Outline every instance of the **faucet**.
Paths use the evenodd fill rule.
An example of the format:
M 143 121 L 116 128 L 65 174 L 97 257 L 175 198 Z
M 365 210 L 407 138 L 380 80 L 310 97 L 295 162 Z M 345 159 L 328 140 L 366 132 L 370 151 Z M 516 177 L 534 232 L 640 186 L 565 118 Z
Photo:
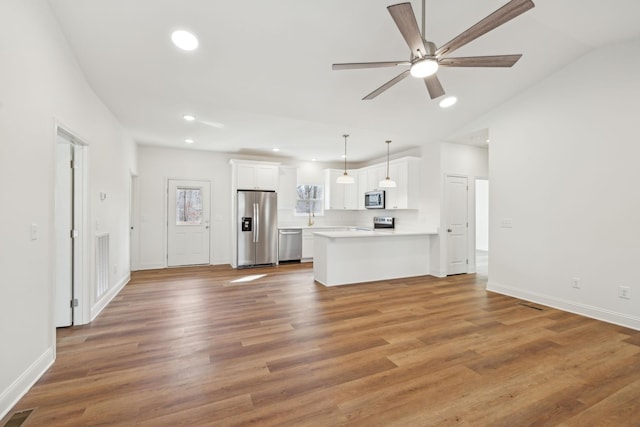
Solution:
M 312 212 L 311 208 L 309 208 L 308 225 L 309 226 L 310 226 L 314 225 L 314 221 L 313 221 L 312 217 L 315 218 L 315 214 L 313 213 Z

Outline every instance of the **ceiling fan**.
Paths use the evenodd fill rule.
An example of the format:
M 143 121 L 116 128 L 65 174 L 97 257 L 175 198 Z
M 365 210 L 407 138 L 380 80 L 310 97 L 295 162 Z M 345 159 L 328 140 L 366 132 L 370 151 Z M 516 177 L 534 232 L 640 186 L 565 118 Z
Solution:
M 512 67 L 520 58 L 522 54 L 464 57 L 447 57 L 454 51 L 525 12 L 531 9 L 535 6 L 532 0 L 512 0 L 465 31 L 437 49 L 435 44 L 426 40 L 424 33 L 425 25 L 425 0 L 422 0 L 422 34 L 418 26 L 411 3 L 407 2 L 389 6 L 388 10 L 409 47 L 411 52 L 409 61 L 395 61 L 356 63 L 340 63 L 331 65 L 333 70 L 391 67 L 402 65 L 407 65 L 411 67 L 364 97 L 363 100 L 371 100 L 405 78 L 410 74 L 418 78 L 423 78 L 431 99 L 435 99 L 446 94 L 436 74 L 438 67 Z

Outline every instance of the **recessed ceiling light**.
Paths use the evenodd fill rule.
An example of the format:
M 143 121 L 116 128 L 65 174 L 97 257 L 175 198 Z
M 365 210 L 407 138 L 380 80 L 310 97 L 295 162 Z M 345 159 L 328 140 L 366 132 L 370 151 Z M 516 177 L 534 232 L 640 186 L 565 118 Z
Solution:
M 487 145 L 490 141 L 490 139 L 486 139 L 486 140 Z
M 198 40 L 194 34 L 188 31 L 181 30 L 177 30 L 171 34 L 171 38 L 174 44 L 179 48 L 186 51 L 191 51 L 196 49 L 199 44 Z
M 316 162 L 317 160 L 314 158 L 311 159 L 312 162 Z
M 439 106 L 442 108 L 447 108 L 452 106 L 457 103 L 457 98 L 454 96 L 449 96 L 440 101 Z
M 344 153 L 343 155 L 342 153 L 341 158 L 343 158 L 343 159 L 347 157 Z
M 281 150 L 278 148 L 273 148 L 272 151 L 277 152 Z
M 190 122 L 195 120 L 195 116 L 187 114 L 186 114 L 183 116 L 184 120 L 185 120 Z
M 185 139 L 185 143 L 189 144 L 193 144 L 194 142 L 194 140 L 192 139 Z

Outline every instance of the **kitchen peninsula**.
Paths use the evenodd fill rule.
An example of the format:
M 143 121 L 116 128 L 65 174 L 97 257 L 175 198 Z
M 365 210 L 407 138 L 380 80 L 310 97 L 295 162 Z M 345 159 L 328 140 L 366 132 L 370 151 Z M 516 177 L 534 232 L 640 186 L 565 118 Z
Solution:
M 431 240 L 438 234 L 434 232 L 392 231 L 372 231 L 354 230 L 352 231 L 330 231 L 314 233 L 314 279 L 325 286 L 332 286 L 399 278 L 426 275 L 430 273 L 430 252 Z

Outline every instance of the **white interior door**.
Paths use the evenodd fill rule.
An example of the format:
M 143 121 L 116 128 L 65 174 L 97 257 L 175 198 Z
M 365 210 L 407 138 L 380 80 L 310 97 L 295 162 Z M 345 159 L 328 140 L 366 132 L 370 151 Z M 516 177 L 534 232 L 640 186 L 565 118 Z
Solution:
M 55 297 L 54 314 L 56 327 L 62 327 L 71 326 L 73 322 L 73 309 L 71 303 L 73 296 L 73 240 L 72 236 L 73 224 L 73 190 L 74 178 L 72 165 L 73 155 L 73 144 L 59 136 L 56 141 L 56 165 L 55 188 L 55 243 L 56 247 L 55 256 Z
M 468 235 L 468 177 L 446 176 L 446 183 L 447 241 L 448 260 L 447 267 L 447 275 L 467 273 L 468 263 L 468 247 L 467 243 Z
M 209 225 L 210 182 L 204 181 L 168 180 L 168 217 L 167 266 L 176 266 L 210 264 L 209 246 L 210 248 Z

